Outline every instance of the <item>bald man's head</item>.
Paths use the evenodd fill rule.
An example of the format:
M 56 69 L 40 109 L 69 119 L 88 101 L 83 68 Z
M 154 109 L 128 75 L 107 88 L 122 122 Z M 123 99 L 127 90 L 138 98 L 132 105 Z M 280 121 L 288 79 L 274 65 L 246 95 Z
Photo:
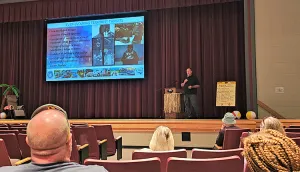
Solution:
M 65 160 L 60 158 L 68 157 L 71 151 L 71 142 L 72 142 L 71 138 L 69 125 L 65 115 L 63 112 L 53 109 L 49 109 L 40 112 L 33 117 L 28 124 L 27 129 L 27 142 L 30 148 L 31 148 L 32 156 L 40 157 L 55 156 L 57 155 L 58 160 L 62 161 Z

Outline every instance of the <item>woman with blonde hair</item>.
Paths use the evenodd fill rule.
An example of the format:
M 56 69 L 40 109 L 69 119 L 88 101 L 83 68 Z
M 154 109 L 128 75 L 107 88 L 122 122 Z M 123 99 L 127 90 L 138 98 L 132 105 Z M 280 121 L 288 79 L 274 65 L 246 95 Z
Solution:
M 285 132 L 285 131 L 282 124 L 277 118 L 272 117 L 268 117 L 263 120 L 262 121 L 260 125 L 260 130 L 262 131 L 268 129 L 270 129 L 278 131 L 283 134 L 286 135 Z
M 171 130 L 167 127 L 163 126 L 159 126 L 155 131 L 153 134 L 151 141 L 149 146 L 150 150 L 155 151 L 165 151 L 174 150 L 174 139 Z
M 293 140 L 287 137 L 280 132 L 275 130 L 269 129 L 263 129 L 265 130 L 253 134 L 249 136 L 244 139 L 244 150 L 242 154 L 245 157 L 248 168 L 253 172 L 272 172 L 276 171 L 281 172 L 285 172 L 300 171 L 300 149 Z

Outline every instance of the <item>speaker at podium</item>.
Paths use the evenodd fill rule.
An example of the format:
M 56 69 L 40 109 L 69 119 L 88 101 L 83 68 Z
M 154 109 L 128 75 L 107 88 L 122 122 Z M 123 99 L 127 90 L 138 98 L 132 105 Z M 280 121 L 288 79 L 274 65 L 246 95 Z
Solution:
M 184 117 L 184 100 L 183 93 L 182 89 L 179 89 L 175 87 L 171 87 L 169 88 L 165 88 L 164 97 L 164 109 L 165 119 L 179 119 Z

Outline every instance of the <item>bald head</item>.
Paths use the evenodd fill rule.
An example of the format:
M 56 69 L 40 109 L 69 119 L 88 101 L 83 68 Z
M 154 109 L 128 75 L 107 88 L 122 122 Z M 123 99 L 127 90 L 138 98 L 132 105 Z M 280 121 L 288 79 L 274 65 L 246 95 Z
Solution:
M 41 112 L 34 116 L 28 124 L 27 129 L 27 142 L 32 152 L 32 156 L 37 156 L 44 157 L 51 156 L 60 155 L 66 154 L 66 149 L 70 147 L 71 138 L 70 133 L 69 125 L 67 120 L 64 114 L 60 111 L 52 109 L 48 109 L 50 110 L 45 110 Z

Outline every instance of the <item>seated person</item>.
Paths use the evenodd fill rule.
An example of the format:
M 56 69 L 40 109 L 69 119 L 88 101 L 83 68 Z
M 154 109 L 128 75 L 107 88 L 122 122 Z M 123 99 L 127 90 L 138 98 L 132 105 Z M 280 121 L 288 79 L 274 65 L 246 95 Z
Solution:
M 155 131 L 153 134 L 152 139 L 151 139 L 149 147 L 151 149 L 144 149 L 142 150 L 155 151 L 167 151 L 174 150 L 174 139 L 171 130 L 167 127 L 163 126 L 159 126 Z
M 127 49 L 124 53 L 121 59 L 121 61 L 122 61 L 124 65 L 129 65 L 138 64 L 139 58 L 137 53 L 135 53 L 137 52 L 133 50 L 133 45 L 128 45 Z
M 31 155 L 32 163 L 16 166 L 4 167 L 0 168 L 0 171 L 18 172 L 52 171 L 50 172 L 61 171 L 70 172 L 83 171 L 108 172 L 101 166 L 86 166 L 71 162 L 70 163 L 70 159 L 72 148 L 72 135 L 70 132 L 70 128 L 69 124 L 67 120 L 67 113 L 60 107 L 52 104 L 48 104 L 40 107 L 33 112 L 31 119 L 27 127 L 27 136 L 26 141 L 29 146 L 31 150 Z
M 224 116 L 222 120 L 223 124 L 220 131 L 219 132 L 218 136 L 217 137 L 216 142 L 213 149 L 222 149 L 223 145 L 225 129 L 229 129 L 227 128 L 234 129 L 239 129 L 237 128 L 239 127 L 235 126 L 236 122 L 235 118 L 236 118 L 232 113 L 228 112 L 224 115 Z
M 300 171 L 300 149 L 293 140 L 287 137 L 280 132 L 275 130 L 269 129 L 264 130 L 253 134 L 249 136 L 244 139 L 244 149 L 243 153 L 242 153 L 246 160 L 246 166 L 253 172 L 269 172 L 280 171 L 285 172 Z
M 284 135 L 286 135 L 285 132 L 285 131 L 282 124 L 277 118 L 272 117 L 268 117 L 263 120 L 262 121 L 260 125 L 260 130 L 263 131 L 261 130 L 272 129 L 278 131 Z

